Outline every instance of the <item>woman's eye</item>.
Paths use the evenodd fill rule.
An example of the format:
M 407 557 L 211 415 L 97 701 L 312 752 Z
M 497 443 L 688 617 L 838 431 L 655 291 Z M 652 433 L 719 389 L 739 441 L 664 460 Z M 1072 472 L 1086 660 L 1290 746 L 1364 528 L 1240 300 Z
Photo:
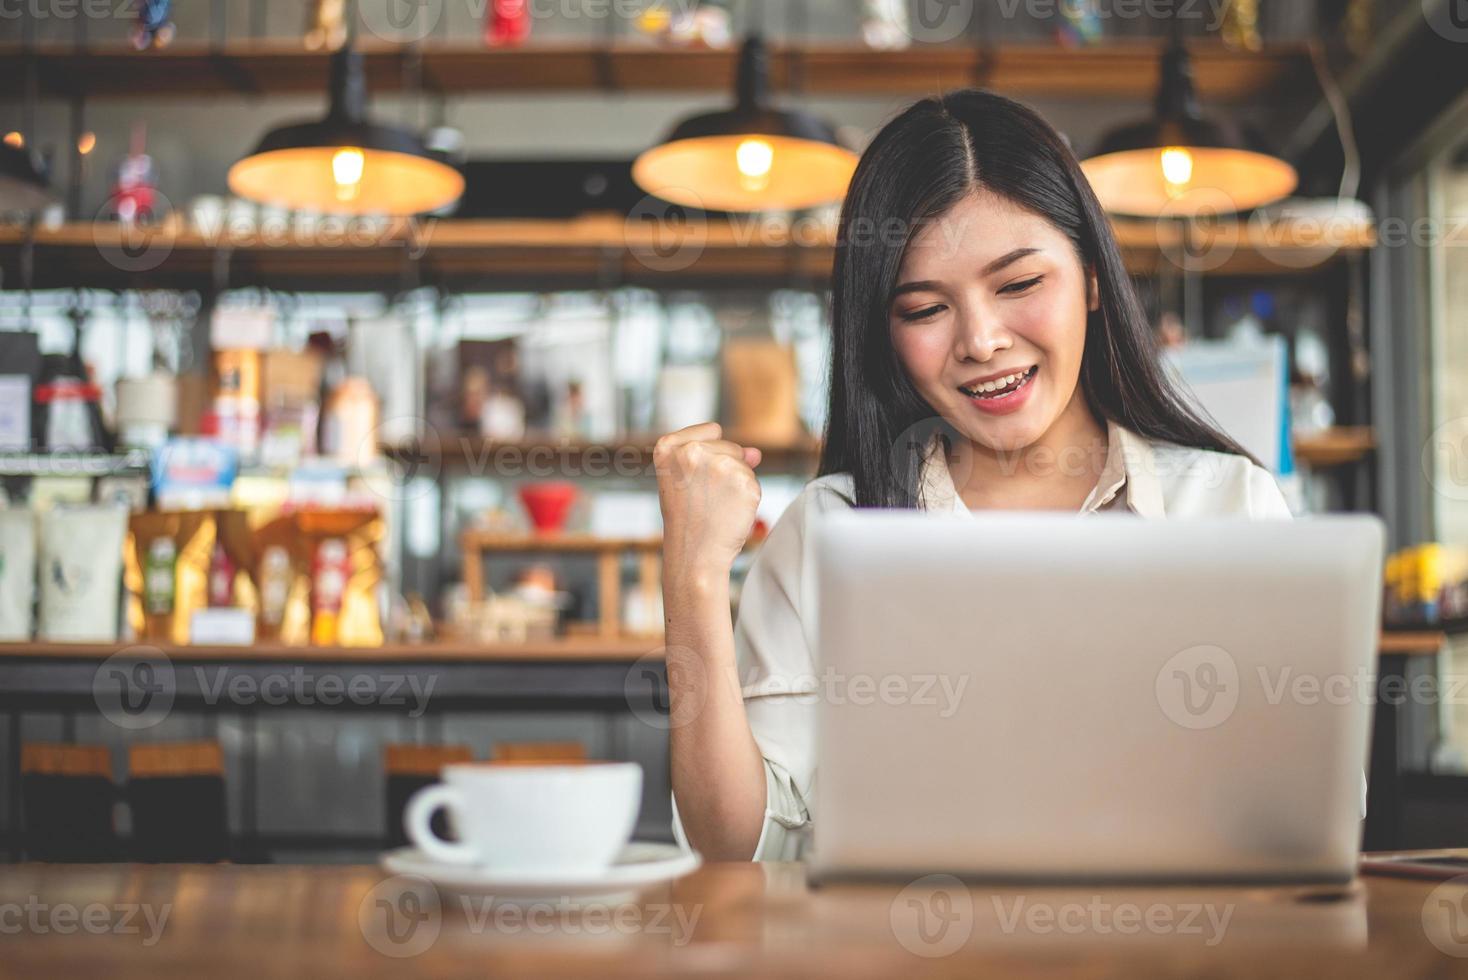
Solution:
M 907 322 L 916 322 L 928 319 L 942 311 L 944 307 L 940 305 L 931 307 L 916 311 L 901 314 L 901 319 Z
M 1045 276 L 1036 276 L 1034 278 L 1009 284 L 1003 287 L 998 291 L 1002 294 L 1017 294 L 1025 292 L 1042 282 Z

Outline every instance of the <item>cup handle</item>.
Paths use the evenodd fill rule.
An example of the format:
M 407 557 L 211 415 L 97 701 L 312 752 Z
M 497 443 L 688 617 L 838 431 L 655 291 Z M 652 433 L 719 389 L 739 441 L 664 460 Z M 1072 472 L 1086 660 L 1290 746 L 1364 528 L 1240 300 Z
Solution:
M 448 808 L 452 811 L 459 802 L 459 796 L 452 786 L 436 784 L 418 791 L 408 802 L 404 817 L 405 830 L 409 839 L 429 857 L 439 861 L 463 864 L 477 860 L 477 853 L 465 843 L 448 841 L 436 835 L 431 826 L 431 817 L 441 808 Z

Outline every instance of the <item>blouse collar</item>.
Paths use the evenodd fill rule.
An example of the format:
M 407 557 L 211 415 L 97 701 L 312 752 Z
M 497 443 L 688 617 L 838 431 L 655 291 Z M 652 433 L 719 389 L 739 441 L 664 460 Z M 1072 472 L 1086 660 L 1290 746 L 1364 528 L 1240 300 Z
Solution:
M 1108 449 L 1100 477 L 1081 509 L 1081 513 L 1089 513 L 1115 506 L 1114 502 L 1119 498 L 1126 509 L 1142 517 L 1161 518 L 1166 515 L 1152 445 L 1147 439 L 1109 419 L 1107 423 Z M 947 463 L 943 455 L 941 438 L 935 434 L 927 447 L 920 474 L 923 506 L 928 510 L 972 514 L 954 487 Z

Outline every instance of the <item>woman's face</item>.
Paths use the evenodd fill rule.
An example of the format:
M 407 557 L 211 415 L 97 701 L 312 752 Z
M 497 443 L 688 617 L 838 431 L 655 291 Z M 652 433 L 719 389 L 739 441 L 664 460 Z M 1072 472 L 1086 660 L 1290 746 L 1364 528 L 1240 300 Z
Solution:
M 1079 382 L 1088 313 L 1099 305 L 1093 277 L 1082 266 L 1068 237 L 1044 218 L 990 192 L 980 191 L 963 199 L 945 214 L 921 228 L 907 247 L 889 311 L 890 334 L 895 351 L 909 378 L 931 407 L 972 441 L 996 452 L 1017 451 L 1037 443 L 1079 396 Z

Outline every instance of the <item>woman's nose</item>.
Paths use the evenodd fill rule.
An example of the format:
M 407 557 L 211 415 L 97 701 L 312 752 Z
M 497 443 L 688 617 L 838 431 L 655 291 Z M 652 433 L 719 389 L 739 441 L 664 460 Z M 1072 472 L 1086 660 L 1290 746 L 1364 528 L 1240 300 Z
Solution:
M 970 316 L 965 318 L 958 334 L 956 354 L 960 360 L 987 361 L 997 352 L 1011 347 L 1013 342 L 1008 332 L 995 319 L 984 316 Z

